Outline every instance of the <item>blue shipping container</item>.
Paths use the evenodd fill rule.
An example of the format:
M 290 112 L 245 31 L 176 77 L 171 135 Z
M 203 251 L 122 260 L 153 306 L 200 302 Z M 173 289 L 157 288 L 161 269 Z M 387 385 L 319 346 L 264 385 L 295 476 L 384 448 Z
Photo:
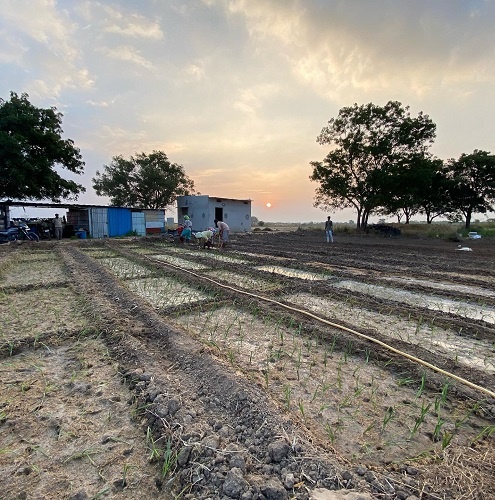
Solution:
M 109 237 L 123 236 L 130 233 L 132 230 L 132 220 L 131 209 L 124 208 L 108 207 L 108 225 Z

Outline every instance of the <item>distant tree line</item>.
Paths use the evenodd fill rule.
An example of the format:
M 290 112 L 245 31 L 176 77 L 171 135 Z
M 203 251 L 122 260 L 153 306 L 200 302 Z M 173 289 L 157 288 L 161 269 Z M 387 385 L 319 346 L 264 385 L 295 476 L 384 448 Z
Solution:
M 337 117 L 331 119 L 318 136 L 317 142 L 333 148 L 322 161 L 311 162 L 313 170 L 310 180 L 319 183 L 315 197 L 315 206 L 325 209 L 355 208 L 357 215 L 357 227 L 365 229 L 370 215 L 393 216 L 407 224 L 415 214 L 425 215 L 428 224 L 441 215 L 455 221 L 465 219 L 466 228 L 470 227 L 473 214 L 491 211 L 495 202 L 495 155 L 481 149 L 444 162 L 428 152 L 436 136 L 436 126 L 428 116 L 420 112 L 417 117 L 410 117 L 409 108 L 396 101 L 391 101 L 382 107 L 371 103 L 341 108 Z M 58 174 L 61 167 L 74 174 L 82 175 L 84 166 L 80 152 L 71 139 L 62 139 L 62 115 L 54 108 L 44 109 L 35 107 L 29 102 L 28 95 L 11 92 L 9 100 L 0 99 L 0 198 L 27 199 L 49 199 L 57 203 L 62 199 L 75 199 L 86 189 L 81 185 Z M 109 196 L 112 204 L 145 208 L 165 208 L 179 196 L 194 193 L 194 184 L 181 165 L 171 163 L 163 151 L 154 151 L 150 154 L 140 153 L 127 159 L 116 155 L 92 180 L 96 194 Z
M 428 116 L 420 112 L 417 117 L 411 117 L 407 107 L 396 101 L 391 101 L 382 107 L 370 104 L 342 108 L 336 118 L 332 118 L 317 138 L 318 144 L 334 146 L 322 161 L 311 161 L 313 171 L 310 180 L 320 183 L 315 196 L 315 206 L 325 209 L 355 208 L 357 215 L 357 228 L 365 229 L 371 214 L 395 216 L 399 222 L 408 223 L 415 214 L 425 215 L 427 223 L 431 223 L 436 217 L 443 216 L 455 222 L 464 218 L 466 228 L 470 227 L 473 214 L 491 212 L 495 203 L 495 155 L 481 150 L 445 161 L 434 157 L 428 150 L 436 137 L 436 126 Z

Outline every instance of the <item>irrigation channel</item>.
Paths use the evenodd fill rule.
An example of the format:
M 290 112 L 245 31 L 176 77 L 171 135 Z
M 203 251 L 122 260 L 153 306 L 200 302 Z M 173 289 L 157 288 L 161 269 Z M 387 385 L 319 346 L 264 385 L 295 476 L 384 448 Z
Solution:
M 459 252 L 455 242 L 346 236 L 327 246 L 317 231 L 236 235 L 227 251 L 179 245 L 161 238 L 152 238 L 40 245 L 11 249 L 2 256 L 2 263 L 29 262 L 36 271 L 20 282 L 13 268 L 5 264 L 2 307 L 9 326 L 21 321 L 12 308 L 30 293 L 40 298 L 43 291 L 77 302 L 86 311 L 82 319 L 75 315 L 67 335 L 48 331 L 5 334 L 2 372 L 17 356 L 30 356 L 42 345 L 51 352 L 70 348 L 70 338 L 100 340 L 117 373 L 125 381 L 133 424 L 142 430 L 143 456 L 155 473 L 143 472 L 138 482 L 152 496 L 195 498 L 330 498 L 329 490 L 354 490 L 364 498 L 489 498 L 495 490 L 493 438 L 495 431 L 495 260 L 492 241 L 473 241 L 473 252 Z M 109 493 L 140 496 L 130 480 L 109 482 Z M 89 494 L 93 485 L 79 486 Z M 146 483 L 144 476 L 157 479 Z

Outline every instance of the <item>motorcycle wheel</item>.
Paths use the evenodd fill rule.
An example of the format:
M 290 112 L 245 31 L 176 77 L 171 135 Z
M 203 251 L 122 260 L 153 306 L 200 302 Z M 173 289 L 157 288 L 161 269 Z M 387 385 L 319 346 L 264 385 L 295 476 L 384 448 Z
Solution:
M 39 241 L 39 237 L 36 233 L 32 232 L 28 232 L 27 235 L 29 239 L 29 240 L 38 242 Z

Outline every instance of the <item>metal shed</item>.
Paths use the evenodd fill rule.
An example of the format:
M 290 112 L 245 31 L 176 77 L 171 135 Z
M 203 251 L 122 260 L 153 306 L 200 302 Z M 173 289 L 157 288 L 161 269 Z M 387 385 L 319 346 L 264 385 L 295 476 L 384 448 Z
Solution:
M 130 208 L 114 207 L 108 207 L 108 236 L 112 237 L 124 236 L 132 233 L 132 221 L 131 210 Z
M 28 202 L 6 200 L 0 202 L 0 229 L 8 226 L 10 219 L 10 207 L 22 207 L 45 208 L 67 210 L 66 215 L 67 223 L 64 228 L 64 237 L 73 237 L 78 230 L 82 229 L 92 238 L 102 238 L 124 236 L 134 233 L 141 236 L 151 233 L 160 233 L 165 232 L 165 211 L 124 207 L 110 207 L 98 205 L 91 205 L 60 203 Z
M 165 210 L 155 210 L 147 209 L 143 211 L 145 215 L 145 220 L 146 234 L 152 234 L 161 233 L 165 231 Z

